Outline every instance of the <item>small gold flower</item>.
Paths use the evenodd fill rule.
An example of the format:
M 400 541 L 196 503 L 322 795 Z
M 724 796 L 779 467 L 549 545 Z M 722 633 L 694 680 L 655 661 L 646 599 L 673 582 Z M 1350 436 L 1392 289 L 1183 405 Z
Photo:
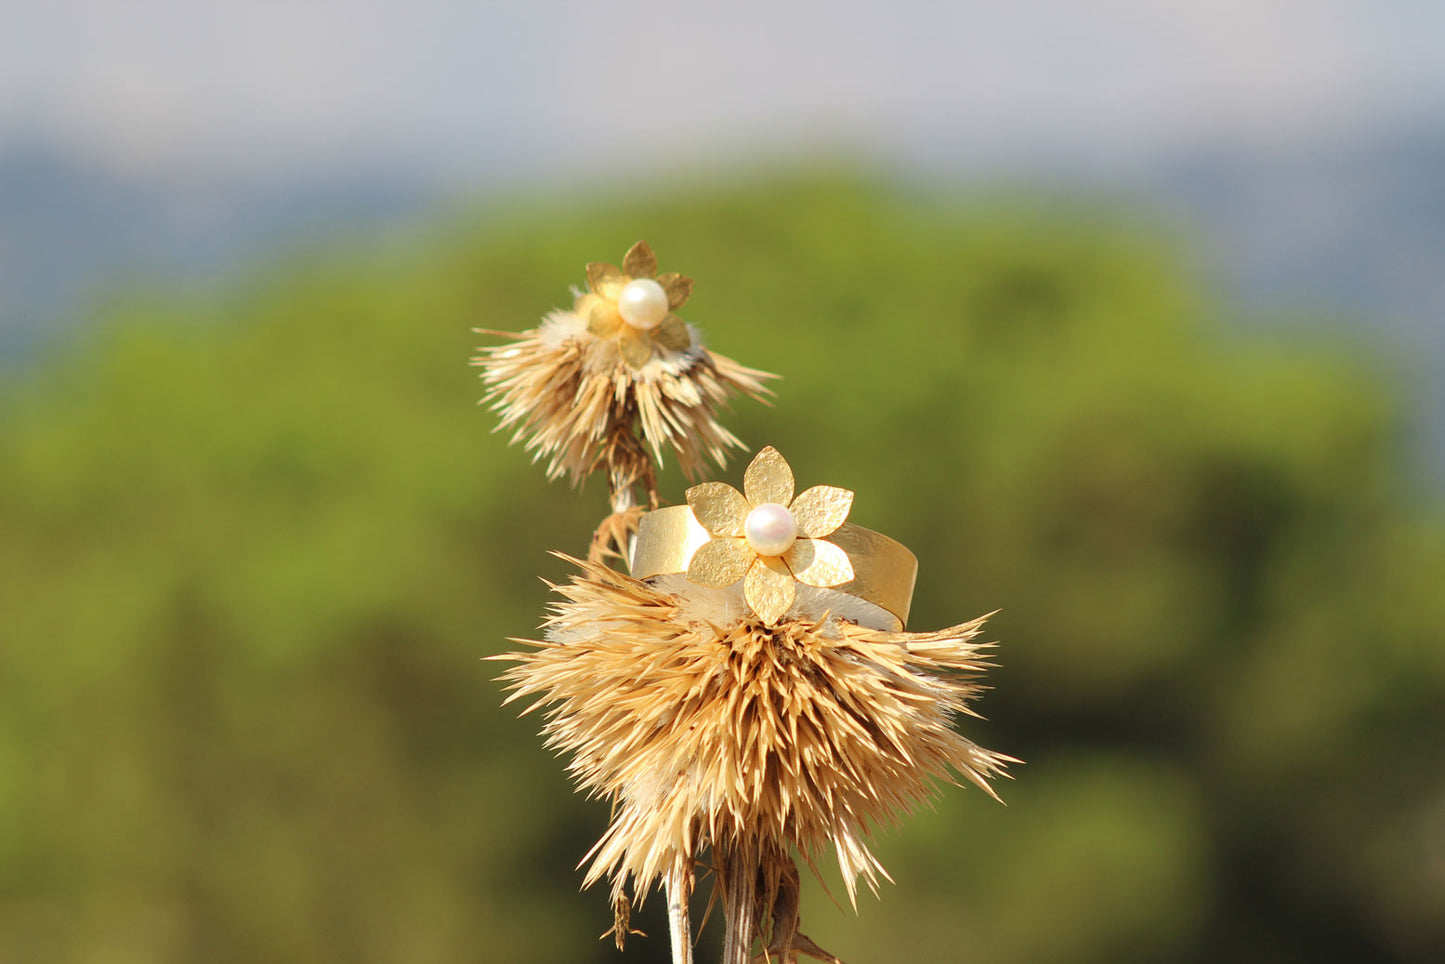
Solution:
M 620 355 L 629 368 L 639 369 L 651 359 L 655 344 L 672 351 L 684 351 L 691 347 L 692 339 L 686 324 L 672 312 L 685 304 L 693 289 L 693 280 L 677 273 L 658 275 L 656 255 L 645 241 L 638 241 L 625 255 L 621 270 L 612 264 L 597 262 L 587 264 L 588 292 L 577 299 L 573 310 L 587 320 L 587 330 L 599 338 L 616 338 Z
M 824 485 L 812 487 L 794 498 L 794 477 L 788 464 L 774 447 L 765 447 L 744 472 L 744 494 L 724 483 L 706 483 L 687 489 L 686 499 L 696 519 L 713 537 L 693 554 L 687 573 L 688 581 L 711 588 L 727 588 L 743 578 L 745 601 L 765 624 L 771 625 L 792 607 L 795 597 L 795 581 L 823 589 L 850 582 L 855 576 L 846 552 L 825 539 L 846 522 L 855 493 L 845 489 Z

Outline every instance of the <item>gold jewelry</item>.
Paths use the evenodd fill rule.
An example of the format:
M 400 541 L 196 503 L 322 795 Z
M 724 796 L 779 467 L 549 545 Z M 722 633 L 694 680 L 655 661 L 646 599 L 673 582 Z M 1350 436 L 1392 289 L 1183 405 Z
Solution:
M 689 583 L 720 590 L 743 582 L 747 605 L 767 624 L 773 624 L 797 603 L 812 617 L 827 611 L 863 622 L 885 623 L 878 627 L 897 632 L 907 623 L 918 560 L 905 546 L 877 532 L 845 522 L 854 493 L 831 486 L 814 486 L 795 497 L 792 473 L 783 457 L 771 446 L 759 453 L 745 474 L 744 494 L 722 483 L 706 483 L 687 490 L 689 505 L 658 509 L 643 515 L 633 554 L 631 572 L 638 579 L 685 573 Z M 800 601 L 797 585 L 807 586 Z M 846 597 L 868 604 L 863 609 Z

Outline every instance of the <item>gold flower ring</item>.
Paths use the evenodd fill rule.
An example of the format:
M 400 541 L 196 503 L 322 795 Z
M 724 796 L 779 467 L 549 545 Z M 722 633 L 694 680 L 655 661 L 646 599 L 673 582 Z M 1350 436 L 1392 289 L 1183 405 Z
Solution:
M 905 546 L 876 532 L 846 523 L 854 493 L 834 486 L 815 486 L 795 496 L 792 469 L 774 448 L 762 449 L 746 470 L 743 493 L 723 483 L 705 483 L 687 490 L 688 505 L 657 509 L 643 516 L 632 561 L 632 575 L 638 579 L 684 573 L 688 582 L 711 589 L 725 589 L 742 581 L 745 602 L 765 624 L 771 625 L 796 606 L 798 613 L 816 618 L 825 612 L 884 624 L 877 627 L 899 632 L 907 622 L 918 561 Z M 867 604 L 861 608 L 840 598 L 839 594 Z M 798 584 L 808 588 L 800 597 Z
M 684 305 L 693 291 L 693 280 L 678 273 L 658 274 L 657 256 L 645 241 L 638 241 L 625 255 L 621 270 L 609 263 L 599 262 L 587 264 L 588 291 L 576 300 L 573 310 L 586 320 L 588 331 L 599 338 L 615 340 L 624 363 L 631 369 L 640 369 L 652 358 L 656 347 L 676 352 L 690 349 L 693 338 L 684 321 L 672 312 Z

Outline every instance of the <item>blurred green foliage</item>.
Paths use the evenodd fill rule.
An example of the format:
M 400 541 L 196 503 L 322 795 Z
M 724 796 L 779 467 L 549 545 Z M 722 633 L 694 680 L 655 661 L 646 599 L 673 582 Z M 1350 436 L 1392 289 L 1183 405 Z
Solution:
M 1379 371 L 1340 348 L 1305 348 L 1231 334 L 1159 234 L 1079 213 L 889 195 L 856 180 L 786 179 L 641 202 L 461 217 L 438 238 L 271 269 L 224 298 L 162 300 L 122 311 L 86 345 L 5 391 L 0 432 L 0 960 L 34 962 L 663 961 L 665 927 L 655 897 L 625 955 L 595 939 L 611 922 L 602 892 L 578 894 L 575 866 L 606 821 L 606 805 L 577 798 L 534 734 L 538 723 L 503 710 L 489 655 L 534 632 L 562 566 L 546 549 L 582 552 L 605 495 L 548 484 L 475 405 L 471 327 L 522 329 L 567 297 L 586 260 L 615 260 L 639 236 L 700 283 L 687 311 L 721 353 L 785 374 L 775 409 L 740 402 L 730 423 L 752 446 L 779 445 L 805 483 L 826 481 L 856 489 L 855 519 L 909 543 L 921 560 L 913 626 L 931 629 L 994 609 L 1001 665 L 970 736 L 1029 761 L 1003 789 L 1007 808 L 955 787 L 879 844 L 897 884 L 846 914 L 810 884 L 803 928 L 850 961 L 1429 960 L 1445 955 L 1445 554 L 1438 514 L 1405 487 L 1398 416 Z M 665 494 L 680 501 L 684 481 L 667 473 Z

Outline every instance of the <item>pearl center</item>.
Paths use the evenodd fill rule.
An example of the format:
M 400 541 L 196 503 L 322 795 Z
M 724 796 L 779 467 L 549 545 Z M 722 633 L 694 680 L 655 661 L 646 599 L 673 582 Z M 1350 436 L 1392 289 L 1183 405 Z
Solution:
M 667 292 L 658 282 L 648 279 L 637 279 L 627 283 L 619 293 L 618 308 L 623 320 L 632 327 L 645 330 L 655 328 L 667 315 L 669 307 Z
M 792 513 L 784 506 L 774 503 L 765 503 L 752 509 L 745 521 L 744 532 L 747 541 L 752 549 L 761 556 L 779 556 L 791 549 L 797 539 L 797 525 Z

